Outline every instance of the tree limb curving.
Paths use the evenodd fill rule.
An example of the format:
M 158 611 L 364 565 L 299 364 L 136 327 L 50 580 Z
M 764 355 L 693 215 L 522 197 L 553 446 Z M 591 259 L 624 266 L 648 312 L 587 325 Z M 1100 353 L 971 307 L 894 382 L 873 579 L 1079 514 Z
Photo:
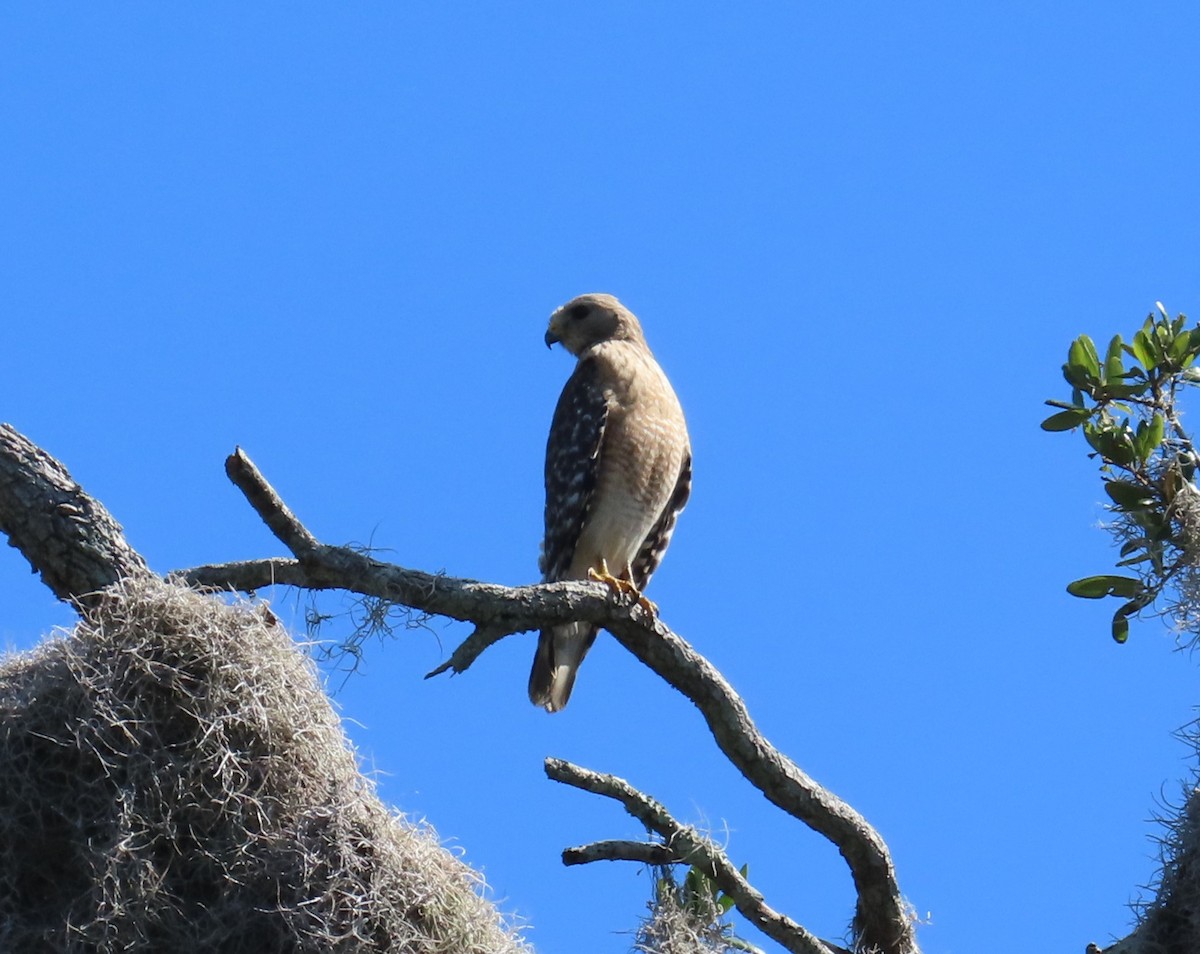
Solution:
M 697 867 L 709 877 L 733 900 L 738 911 L 761 930 L 788 950 L 800 954 L 831 954 L 831 948 L 791 919 L 768 906 L 762 894 L 749 884 L 724 853 L 695 828 L 679 823 L 660 803 L 636 789 L 623 779 L 586 769 L 563 760 L 550 758 L 544 763 L 547 776 L 553 780 L 619 801 L 630 814 L 664 839 L 669 850 L 676 855 L 678 861 Z
M 289 527 L 296 517 L 271 512 L 283 503 L 252 464 L 240 467 L 238 485 L 279 538 L 295 555 L 296 561 L 262 561 L 258 563 L 200 567 L 179 573 L 188 582 L 253 590 L 274 581 L 310 588 L 340 588 L 397 602 L 418 610 L 476 624 L 474 632 L 435 673 L 465 671 L 488 646 L 509 634 L 575 620 L 599 623 L 644 664 L 691 700 L 704 717 L 718 745 L 737 769 L 772 802 L 834 843 L 848 864 L 857 892 L 854 931 L 857 949 L 892 954 L 918 954 L 913 918 L 901 894 L 886 843 L 859 813 L 813 780 L 764 738 L 753 722 L 744 703 L 716 668 L 659 620 L 626 597 L 613 597 L 608 587 L 593 582 L 565 582 L 518 587 L 507 587 L 411 570 L 378 561 L 353 550 L 309 543 L 306 530 L 302 546 L 292 547 L 298 536 Z M 240 450 L 235 455 L 249 463 Z
M 424 612 L 475 623 L 476 631 L 438 671 L 464 672 L 486 647 L 508 634 L 574 620 L 596 623 L 608 629 L 632 654 L 697 705 L 725 756 L 772 802 L 833 842 L 847 861 L 856 887 L 855 949 L 886 954 L 918 954 L 910 913 L 901 895 L 886 844 L 862 816 L 802 772 L 797 765 L 769 744 L 753 723 L 745 705 L 717 670 L 663 623 L 625 597 L 615 597 L 599 582 L 575 582 L 509 587 L 412 570 L 378 561 L 354 549 L 324 546 L 304 528 L 240 449 L 226 463 L 231 478 L 296 559 L 273 559 L 199 567 L 173 575 L 194 585 L 250 592 L 277 582 L 312 589 L 340 589 L 393 601 Z M 62 465 L 7 425 L 0 425 L 0 528 L 23 553 L 57 596 L 86 608 L 90 594 L 125 576 L 151 572 L 103 506 L 85 494 Z

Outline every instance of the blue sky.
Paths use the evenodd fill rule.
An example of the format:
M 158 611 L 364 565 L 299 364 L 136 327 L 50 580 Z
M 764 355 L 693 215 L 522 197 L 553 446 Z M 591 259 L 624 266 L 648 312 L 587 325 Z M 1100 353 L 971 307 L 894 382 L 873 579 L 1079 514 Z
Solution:
M 929 954 L 965 954 L 1036 937 L 1039 950 L 1074 950 L 1128 930 L 1128 903 L 1156 869 L 1149 817 L 1191 768 L 1189 752 L 1171 733 L 1194 715 L 1196 662 L 1152 619 L 1118 647 L 1107 637 L 1108 606 L 1067 597 L 1065 582 L 1111 566 L 1098 482 L 1078 436 L 1042 434 L 1043 398 L 1064 396 L 1058 370 L 1071 337 L 1132 331 L 1160 298 L 1172 311 L 1199 313 L 1200 13 L 1193 4 L 549 4 L 8 4 L 0 15 L 0 415 L 64 461 L 158 571 L 283 552 L 222 474 L 223 456 L 241 444 L 317 536 L 330 543 L 373 542 L 401 564 L 517 585 L 536 579 L 545 429 L 571 359 L 541 344 L 549 311 L 581 291 L 612 291 L 637 312 L 688 413 L 695 453 L 695 492 L 651 593 L 667 622 L 726 672 L 771 740 L 875 823 L 889 843 Z M 605 637 L 586 662 L 569 709 L 549 718 L 524 699 L 534 635 L 509 637 L 462 677 L 421 680 L 466 631 L 440 623 L 369 648 L 362 670 L 336 692 L 350 734 L 392 805 L 428 820 L 486 874 L 503 906 L 527 919 L 541 951 L 625 951 L 651 885 L 633 866 L 560 867 L 561 847 L 639 832 L 616 806 L 545 781 L 540 760 L 550 754 L 620 775 L 723 839 L 772 903 L 823 936 L 840 937 L 853 911 L 849 878 L 834 849 L 769 805 L 722 761 L 692 708 Z M 0 642 L 24 647 L 70 616 L 10 550 L 0 554 Z M 295 595 L 280 592 L 274 607 L 302 631 Z

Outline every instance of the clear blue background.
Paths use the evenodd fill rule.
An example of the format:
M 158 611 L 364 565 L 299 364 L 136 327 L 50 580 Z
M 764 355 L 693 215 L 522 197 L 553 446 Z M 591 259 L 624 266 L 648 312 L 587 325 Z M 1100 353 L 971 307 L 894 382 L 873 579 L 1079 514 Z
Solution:
M 1129 929 L 1128 903 L 1156 869 L 1151 815 L 1190 769 L 1190 752 L 1171 736 L 1198 703 L 1194 663 L 1159 622 L 1140 623 L 1124 648 L 1107 638 L 1109 605 L 1068 598 L 1064 582 L 1111 566 L 1098 482 L 1079 436 L 1040 433 L 1043 398 L 1064 395 L 1058 368 L 1073 335 L 1130 332 L 1161 298 L 1172 311 L 1198 310 L 1200 13 L 1194 4 L 549 4 L 16 4 L 0 11 L 0 415 L 64 461 L 158 570 L 283 552 L 221 472 L 225 455 L 241 444 L 317 536 L 329 543 L 374 542 L 402 565 L 519 585 L 536 579 L 544 432 L 571 359 L 540 341 L 551 309 L 581 291 L 613 291 L 637 312 L 689 415 L 696 457 L 695 495 L 651 591 L 667 622 L 726 672 L 771 740 L 870 819 L 888 841 L 928 954 L 1031 948 L 1076 951 Z M 651 882 L 629 864 L 562 869 L 561 847 L 639 832 L 617 806 L 545 781 L 540 760 L 550 754 L 623 776 L 724 840 L 773 904 L 825 937 L 841 937 L 853 910 L 849 879 L 835 849 L 771 807 L 721 760 L 694 710 L 605 637 L 586 663 L 569 710 L 549 718 L 524 699 L 533 635 L 509 637 L 462 677 L 421 680 L 467 630 L 441 622 L 368 649 L 360 675 L 331 678 L 351 736 L 391 804 L 430 821 L 477 866 L 542 951 L 625 951 Z M 14 550 L 0 553 L 0 642 L 27 647 L 54 624 L 71 622 Z M 303 600 L 278 592 L 275 609 L 303 634 Z

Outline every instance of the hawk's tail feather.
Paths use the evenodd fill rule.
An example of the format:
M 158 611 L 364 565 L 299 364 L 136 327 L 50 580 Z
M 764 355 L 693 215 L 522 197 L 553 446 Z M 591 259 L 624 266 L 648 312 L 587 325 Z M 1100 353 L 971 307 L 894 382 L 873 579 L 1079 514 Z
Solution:
M 528 689 L 530 701 L 552 713 L 565 707 L 569 699 L 579 666 L 598 634 L 598 627 L 584 623 L 573 623 L 542 630 L 539 634 L 538 646 L 530 676 Z

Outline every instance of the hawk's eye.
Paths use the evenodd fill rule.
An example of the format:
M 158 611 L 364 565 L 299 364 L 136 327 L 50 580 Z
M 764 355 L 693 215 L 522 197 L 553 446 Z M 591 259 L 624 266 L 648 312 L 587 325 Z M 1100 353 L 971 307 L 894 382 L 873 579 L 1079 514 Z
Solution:
M 577 304 L 568 309 L 567 314 L 568 319 L 575 320 L 583 318 L 589 311 L 589 307 L 584 304 Z

